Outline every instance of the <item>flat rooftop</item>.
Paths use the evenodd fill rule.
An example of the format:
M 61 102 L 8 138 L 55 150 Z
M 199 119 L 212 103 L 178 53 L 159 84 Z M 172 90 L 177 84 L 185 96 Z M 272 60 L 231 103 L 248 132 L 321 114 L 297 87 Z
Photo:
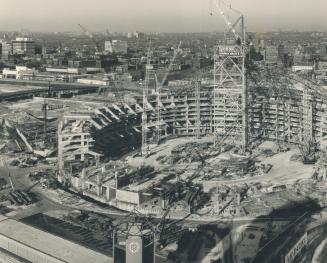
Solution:
M 101 263 L 109 263 L 113 262 L 112 258 L 105 255 L 92 250 L 80 245 L 59 237 L 43 231 L 23 223 L 1 216 L 0 217 L 0 234 L 9 238 L 17 241 L 42 252 L 45 253 L 65 262 L 76 263 L 88 263 L 92 262 Z

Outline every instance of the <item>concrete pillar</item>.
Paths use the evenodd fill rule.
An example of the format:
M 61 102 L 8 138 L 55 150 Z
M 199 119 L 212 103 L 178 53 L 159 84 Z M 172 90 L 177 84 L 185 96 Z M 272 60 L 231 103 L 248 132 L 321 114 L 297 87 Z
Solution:
M 101 192 L 101 182 L 100 173 L 98 173 L 96 177 L 97 181 L 96 189 L 97 195 L 98 196 L 100 196 Z
M 83 192 L 85 190 L 85 186 L 86 172 L 85 168 L 82 169 L 81 178 L 81 186 Z
M 110 199 L 110 191 L 109 193 L 110 189 L 109 191 L 110 187 L 106 187 L 106 197 L 105 195 L 107 201 L 108 200 Z
M 118 188 L 118 174 L 115 170 L 115 187 L 117 191 Z

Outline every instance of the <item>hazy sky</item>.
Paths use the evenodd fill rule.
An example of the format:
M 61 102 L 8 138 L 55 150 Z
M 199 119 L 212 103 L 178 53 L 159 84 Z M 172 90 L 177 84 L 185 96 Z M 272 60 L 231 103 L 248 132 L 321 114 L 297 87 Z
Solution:
M 223 19 L 216 13 L 215 17 L 210 16 L 210 0 L 0 0 L 0 30 L 15 30 L 28 29 L 32 31 L 48 31 L 79 30 L 76 24 L 80 23 L 92 31 L 103 31 L 108 27 L 110 31 L 146 31 L 180 32 L 219 31 L 223 30 Z M 225 0 L 245 15 L 247 29 L 251 31 L 288 30 L 320 30 L 327 31 L 327 0 Z

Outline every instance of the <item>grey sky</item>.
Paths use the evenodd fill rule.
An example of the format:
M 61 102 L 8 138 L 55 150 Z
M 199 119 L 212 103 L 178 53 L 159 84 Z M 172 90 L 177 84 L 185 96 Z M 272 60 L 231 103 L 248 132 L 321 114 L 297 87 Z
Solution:
M 211 0 L 83 0 L 0 0 L 0 30 L 16 30 L 25 29 L 45 31 L 78 30 L 77 26 L 78 22 L 93 31 L 103 31 L 108 27 L 110 31 L 132 31 L 136 30 L 143 31 L 183 32 L 198 31 L 219 31 L 223 29 L 223 21 L 217 13 L 214 17 L 209 16 Z M 327 31 L 327 0 L 227 0 L 233 6 L 244 13 L 248 30 L 254 31 L 285 30 L 320 30 Z

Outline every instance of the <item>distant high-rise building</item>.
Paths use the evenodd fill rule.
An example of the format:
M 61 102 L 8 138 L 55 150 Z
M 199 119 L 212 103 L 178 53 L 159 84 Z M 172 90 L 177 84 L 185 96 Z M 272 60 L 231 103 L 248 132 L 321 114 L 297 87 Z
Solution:
M 31 56 L 35 55 L 35 42 L 30 38 L 18 37 L 14 40 L 12 40 L 12 46 L 13 54 L 17 54 L 22 55 Z
M 286 52 L 285 53 L 285 48 L 283 44 L 279 44 L 281 45 L 278 45 L 278 58 L 279 60 L 283 60 L 284 56 Z
M 0 42 L 1 46 L 1 59 L 4 60 L 8 60 L 10 56 L 12 53 L 12 47 L 11 43 L 9 43 L 6 41 L 2 41 Z
M 273 63 L 277 63 L 278 61 L 279 56 L 278 47 L 273 45 L 266 45 L 265 50 L 265 54 L 264 56 L 266 63 L 270 64 Z

